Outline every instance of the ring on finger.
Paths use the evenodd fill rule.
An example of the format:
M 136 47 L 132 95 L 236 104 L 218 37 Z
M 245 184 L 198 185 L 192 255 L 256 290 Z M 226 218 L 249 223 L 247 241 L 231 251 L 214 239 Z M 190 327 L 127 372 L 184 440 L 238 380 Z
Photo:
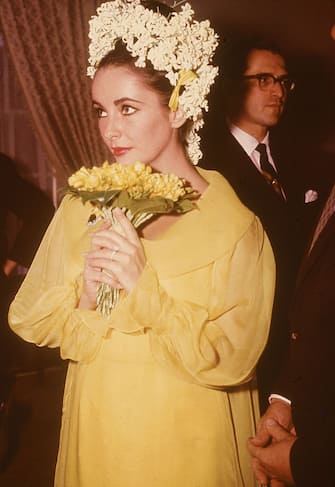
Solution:
M 118 250 L 119 249 L 114 249 L 111 254 L 111 260 L 113 260 L 113 257 L 117 254 Z
M 108 270 L 104 269 L 102 269 L 102 273 L 106 275 L 107 277 L 112 278 L 113 278 L 113 276 Z

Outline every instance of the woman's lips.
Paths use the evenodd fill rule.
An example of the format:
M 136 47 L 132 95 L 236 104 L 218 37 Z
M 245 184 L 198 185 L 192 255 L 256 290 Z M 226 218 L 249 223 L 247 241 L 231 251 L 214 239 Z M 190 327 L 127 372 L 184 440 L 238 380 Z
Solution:
M 124 155 L 132 148 L 128 147 L 112 147 L 112 152 L 115 157 L 119 157 Z

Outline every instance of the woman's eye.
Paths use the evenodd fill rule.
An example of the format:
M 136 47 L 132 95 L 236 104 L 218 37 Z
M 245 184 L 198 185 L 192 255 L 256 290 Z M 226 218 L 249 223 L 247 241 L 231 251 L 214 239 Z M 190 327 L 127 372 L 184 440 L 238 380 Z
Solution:
M 122 110 L 121 110 L 123 115 L 130 115 L 136 112 L 137 110 L 133 107 L 127 105 L 123 105 L 125 106 L 122 106 Z
M 102 118 L 107 116 L 107 112 L 101 108 L 99 107 L 93 107 L 95 113 L 98 118 Z

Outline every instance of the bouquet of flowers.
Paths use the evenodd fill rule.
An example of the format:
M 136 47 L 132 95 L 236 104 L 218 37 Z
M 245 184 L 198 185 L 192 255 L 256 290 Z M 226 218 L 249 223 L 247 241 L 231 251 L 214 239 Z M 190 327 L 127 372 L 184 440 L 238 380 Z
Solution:
M 88 201 L 92 206 L 92 212 L 89 218 L 88 224 L 94 224 L 102 218 L 112 220 L 112 230 L 121 231 L 113 217 L 113 209 L 117 207 L 121 209 L 136 228 L 157 214 L 178 213 L 186 213 L 195 207 L 194 199 L 199 195 L 184 180 L 173 174 L 168 174 L 153 172 L 151 166 L 138 162 L 126 166 L 119 163 L 109 163 L 105 161 L 102 166 L 89 168 L 82 167 L 68 179 L 68 192 L 74 197 L 79 197 L 85 205 Z M 120 290 L 112 288 L 108 284 L 101 283 L 98 288 L 97 295 L 97 308 L 103 316 L 108 318 L 112 310 L 118 302 Z

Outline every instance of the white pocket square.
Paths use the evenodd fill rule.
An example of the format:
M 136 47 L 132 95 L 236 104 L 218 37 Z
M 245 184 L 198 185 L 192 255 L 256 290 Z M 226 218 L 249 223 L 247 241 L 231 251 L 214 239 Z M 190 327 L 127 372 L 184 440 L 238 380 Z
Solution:
M 318 198 L 318 192 L 314 190 L 311 189 L 305 192 L 305 203 L 310 203 L 317 200 Z

